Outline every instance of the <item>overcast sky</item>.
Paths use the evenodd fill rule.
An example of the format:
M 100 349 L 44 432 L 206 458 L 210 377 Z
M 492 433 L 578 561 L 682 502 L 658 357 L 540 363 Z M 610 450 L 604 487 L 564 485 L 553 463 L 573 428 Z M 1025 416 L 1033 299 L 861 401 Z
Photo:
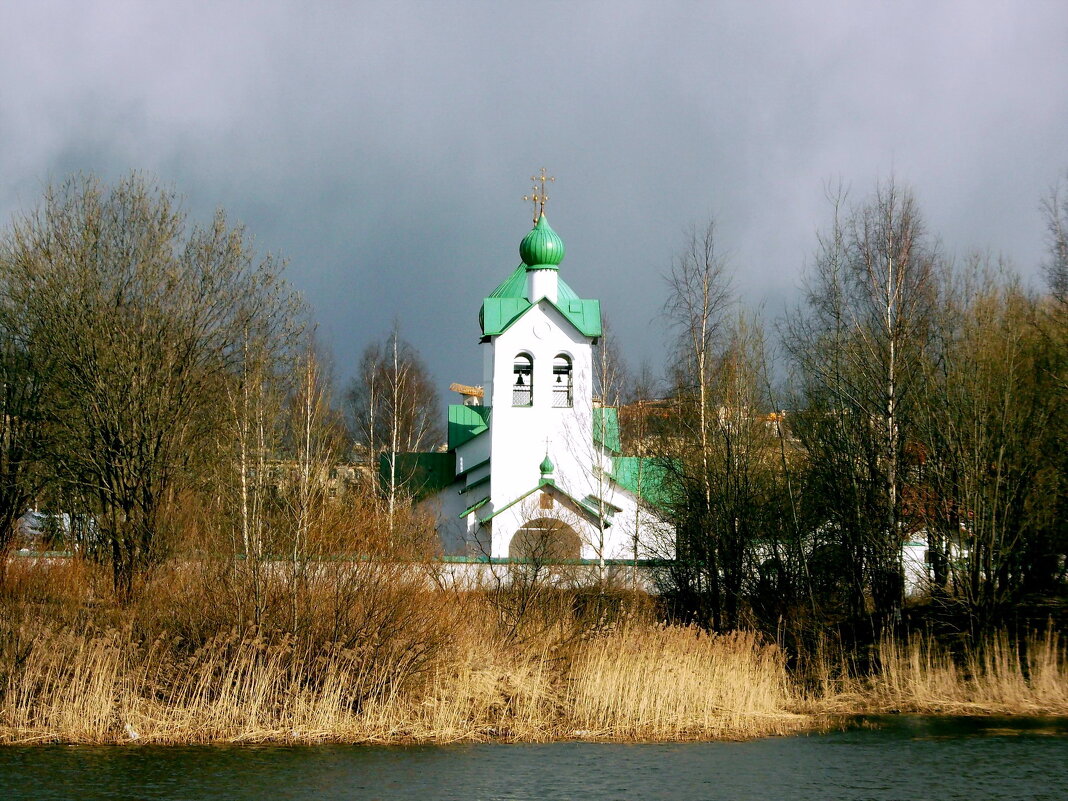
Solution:
M 629 362 L 659 361 L 667 338 L 658 318 L 666 291 L 662 277 L 688 226 L 715 215 L 741 297 L 772 319 L 796 299 L 801 271 L 829 217 L 824 186 L 842 179 L 860 200 L 891 173 L 915 192 L 931 232 L 957 257 L 977 248 L 1005 256 L 1036 283 L 1045 243 L 1039 201 L 1068 166 L 1068 2 L 863 3 L 641 2 L 196 3 L 184 2 L 7 2 L 0 6 L 0 220 L 35 204 L 45 183 L 84 170 L 112 179 L 134 169 L 148 171 L 182 195 L 190 215 L 204 221 L 218 205 L 247 227 L 258 247 L 288 258 L 288 278 L 308 299 L 342 381 L 349 379 L 367 342 L 386 335 L 394 318 L 430 367 L 443 396 L 450 381 L 481 381 L 477 315 L 481 299 L 519 263 L 517 245 L 530 226 L 529 176 L 544 164 L 555 177 L 546 213 L 567 246 L 561 274 L 581 296 L 599 298 Z

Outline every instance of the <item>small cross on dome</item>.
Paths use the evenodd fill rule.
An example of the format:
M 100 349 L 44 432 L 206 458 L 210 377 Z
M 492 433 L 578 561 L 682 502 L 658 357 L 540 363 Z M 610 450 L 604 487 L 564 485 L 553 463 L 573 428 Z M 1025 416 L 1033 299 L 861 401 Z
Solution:
M 547 175 L 546 169 L 542 167 L 539 175 L 531 176 L 531 180 L 533 183 L 531 194 L 523 197 L 524 201 L 532 202 L 534 208 L 533 221 L 536 225 L 538 220 L 544 213 L 545 204 L 549 197 L 545 191 L 546 182 L 555 182 L 555 177 Z M 540 191 L 538 185 L 540 182 Z

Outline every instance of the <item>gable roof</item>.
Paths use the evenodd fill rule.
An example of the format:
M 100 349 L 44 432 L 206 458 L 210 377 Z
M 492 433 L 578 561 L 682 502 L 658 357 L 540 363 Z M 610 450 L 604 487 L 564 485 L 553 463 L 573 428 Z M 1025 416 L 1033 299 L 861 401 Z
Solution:
M 521 265 L 484 300 L 479 317 L 484 337 L 500 335 L 534 305 L 526 297 L 526 264 Z M 556 309 L 584 335 L 590 337 L 600 337 L 602 332 L 599 301 L 581 298 L 561 279 L 557 279 L 557 302 L 543 299 Z
M 487 523 L 500 514 L 524 500 L 534 493 L 540 490 L 547 490 L 552 491 L 562 496 L 573 504 L 578 510 L 583 511 L 596 522 L 597 512 L 585 503 L 573 497 L 558 487 L 553 479 L 542 478 L 534 487 L 520 495 L 512 501 L 497 509 L 486 517 L 479 520 L 480 525 Z
M 457 404 L 449 404 L 448 431 L 448 450 L 454 450 L 488 429 L 491 411 L 491 407 Z

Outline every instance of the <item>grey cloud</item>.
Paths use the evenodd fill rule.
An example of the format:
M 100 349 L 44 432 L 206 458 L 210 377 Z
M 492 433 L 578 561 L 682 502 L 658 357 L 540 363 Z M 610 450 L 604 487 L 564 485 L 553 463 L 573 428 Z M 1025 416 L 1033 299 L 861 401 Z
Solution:
M 1057 101 L 1068 78 L 1068 15 L 1061 4 L 651 4 L 635 2 L 521 5 L 478 3 L 299 4 L 13 4 L 0 11 L 0 210 L 4 218 L 33 202 L 45 181 L 76 169 L 116 176 L 131 168 L 150 170 L 185 194 L 190 213 L 203 219 L 218 204 L 246 224 L 260 246 L 288 257 L 291 280 L 311 301 L 342 377 L 350 375 L 365 343 L 384 334 L 396 317 L 439 381 L 478 381 L 477 312 L 480 299 L 518 262 L 517 244 L 531 222 L 521 198 L 531 173 L 544 164 L 557 176 L 548 214 L 569 248 L 562 272 L 579 293 L 600 298 L 631 361 L 658 360 L 665 338 L 655 320 L 665 293 L 660 278 L 688 223 L 715 214 L 744 298 L 773 314 L 794 295 L 800 270 L 828 216 L 822 185 L 841 176 L 861 196 L 891 171 L 916 190 L 931 226 L 951 253 L 979 247 L 1006 254 L 1030 277 L 1043 256 L 1039 197 L 1067 166 L 1068 107 Z

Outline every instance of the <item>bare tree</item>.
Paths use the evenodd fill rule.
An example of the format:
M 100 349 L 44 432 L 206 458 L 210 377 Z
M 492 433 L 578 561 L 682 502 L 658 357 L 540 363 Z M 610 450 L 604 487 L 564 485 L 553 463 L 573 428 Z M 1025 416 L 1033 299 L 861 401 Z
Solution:
M 648 468 L 649 459 L 654 455 L 662 455 L 668 451 L 662 437 L 664 431 L 651 424 L 650 417 L 660 410 L 656 408 L 657 394 L 655 390 L 656 381 L 651 365 L 645 361 L 641 366 L 634 381 L 628 387 L 626 407 L 621 408 L 620 427 L 621 442 L 625 450 L 636 456 L 634 477 L 636 501 L 632 526 L 630 587 L 636 590 L 640 587 L 639 564 L 643 523 L 650 519 L 646 499 L 656 479 Z M 646 549 L 656 549 L 658 542 L 646 543 Z
M 315 349 L 314 341 L 308 341 L 298 364 L 298 377 L 288 404 L 288 417 L 285 428 L 286 455 L 290 457 L 283 461 L 285 475 L 280 477 L 279 495 L 283 506 L 280 521 L 290 564 L 287 573 L 293 632 L 301 628 L 300 611 L 310 612 L 311 604 L 301 601 L 311 593 L 311 578 L 308 568 L 310 555 L 321 551 L 321 543 L 313 540 L 323 535 L 328 527 L 331 478 L 346 440 L 344 427 L 329 403 L 332 396 L 330 377 Z
M 717 350 L 721 347 L 730 309 L 735 301 L 731 281 L 723 260 L 717 251 L 716 228 L 713 218 L 701 232 L 694 226 L 690 229 L 685 247 L 676 257 L 666 278 L 670 292 L 665 307 L 669 323 L 677 332 L 677 343 L 675 367 L 679 394 L 694 411 L 690 425 L 698 447 L 698 456 L 706 476 L 714 416 L 711 401 L 711 395 Z M 710 506 L 712 487 L 708 480 L 702 481 L 705 506 Z
M 279 265 L 271 258 L 256 259 L 241 229 L 230 227 L 221 211 L 207 227 L 189 226 L 174 195 L 135 173 L 109 188 L 90 176 L 77 178 L 47 189 L 41 207 L 16 220 L 8 238 L 8 302 L 24 311 L 19 339 L 33 345 L 32 359 L 50 359 L 53 376 L 46 401 L 54 433 L 49 458 L 56 478 L 85 498 L 112 565 L 116 590 L 128 597 L 137 573 L 164 555 L 171 519 L 166 510 L 178 500 L 179 490 L 205 476 L 212 455 L 228 382 L 241 358 L 243 333 L 255 320 L 279 316 L 296 301 L 281 279 Z
M 595 541 L 591 543 L 597 556 L 598 564 L 597 574 L 599 584 L 603 587 L 606 579 L 605 558 L 607 531 L 612 512 L 611 501 L 613 486 L 610 477 L 612 470 L 611 440 L 618 439 L 618 430 L 610 430 L 610 420 L 618 420 L 618 411 L 627 381 L 627 367 L 618 347 L 612 327 L 605 317 L 602 326 L 602 335 L 593 348 L 593 363 L 595 391 L 599 397 L 590 411 L 594 428 L 591 442 L 569 442 L 569 448 L 583 455 L 583 461 L 590 466 L 597 518 L 595 522 Z M 587 403 L 585 398 L 575 398 L 575 403 Z M 597 411 L 597 402 L 601 411 Z
M 1050 190 L 1042 204 L 1047 224 L 1047 241 L 1048 253 L 1045 269 L 1048 284 L 1052 298 L 1047 314 L 1042 317 L 1043 327 L 1057 357 L 1050 366 L 1050 374 L 1062 398 L 1068 398 L 1068 174 Z
M 859 615 L 865 611 L 865 594 L 869 590 L 880 615 L 893 614 L 902 604 L 902 488 L 906 480 L 906 445 L 912 435 L 915 396 L 928 343 L 934 289 L 933 270 L 938 255 L 927 237 L 915 198 L 892 180 L 877 187 L 872 198 L 843 215 L 844 193 L 833 194 L 834 219 L 829 233 L 820 236 L 817 255 L 808 277 L 806 310 L 789 321 L 785 344 L 803 384 L 806 409 L 795 428 L 808 450 L 813 471 L 808 488 L 826 503 L 824 532 L 833 531 L 843 549 L 843 569 L 850 572 L 852 614 Z
M 13 540 L 17 523 L 44 484 L 45 476 L 41 459 L 48 428 L 42 404 L 50 371 L 48 364 L 34 358 L 28 346 L 17 339 L 16 327 L 22 310 L 5 306 L 0 308 L 0 436 L 0 585 L 4 577 L 7 550 Z
M 674 393 L 678 404 L 675 466 L 682 500 L 674 511 L 677 537 L 674 583 L 684 605 L 704 623 L 717 628 L 721 626 L 722 600 L 720 553 L 712 523 L 715 490 L 713 472 L 715 430 L 719 424 L 715 390 L 718 358 L 724 347 L 734 300 L 730 277 L 717 248 L 715 220 L 710 220 L 703 230 L 691 227 L 683 250 L 676 257 L 666 278 L 669 293 L 664 312 L 677 335 L 674 365 Z
M 617 342 L 613 327 L 607 317 L 602 318 L 602 334 L 593 347 L 594 391 L 604 406 L 618 407 L 624 398 L 629 381 L 629 372 Z
M 1062 304 L 1068 304 L 1068 175 L 1053 187 L 1041 204 L 1047 222 L 1047 233 L 1048 259 L 1045 265 L 1046 275 L 1050 289 L 1056 299 Z
M 1056 546 L 1056 517 L 1052 512 L 1057 502 L 1051 435 L 1057 428 L 1058 403 L 1046 380 L 1044 342 L 1034 321 L 1036 303 L 1020 289 L 1017 279 L 1003 269 L 994 271 L 980 259 L 973 259 L 963 274 L 946 283 L 939 320 L 939 347 L 943 356 L 927 380 L 922 429 L 924 460 L 920 497 L 915 505 L 929 534 L 937 597 L 955 602 L 979 628 L 998 624 L 997 613 L 1020 601 L 1026 591 L 1048 591 L 1055 586 L 1064 548 Z
M 400 497 L 414 476 L 407 474 L 396 454 L 423 451 L 436 448 L 443 439 L 439 418 L 439 398 L 431 383 L 429 374 L 414 348 L 401 338 L 397 325 L 384 342 L 371 344 L 364 350 L 358 374 L 350 386 L 347 395 L 354 435 L 358 447 L 369 461 L 384 460 L 382 475 L 388 511 L 391 521 L 395 515 Z

